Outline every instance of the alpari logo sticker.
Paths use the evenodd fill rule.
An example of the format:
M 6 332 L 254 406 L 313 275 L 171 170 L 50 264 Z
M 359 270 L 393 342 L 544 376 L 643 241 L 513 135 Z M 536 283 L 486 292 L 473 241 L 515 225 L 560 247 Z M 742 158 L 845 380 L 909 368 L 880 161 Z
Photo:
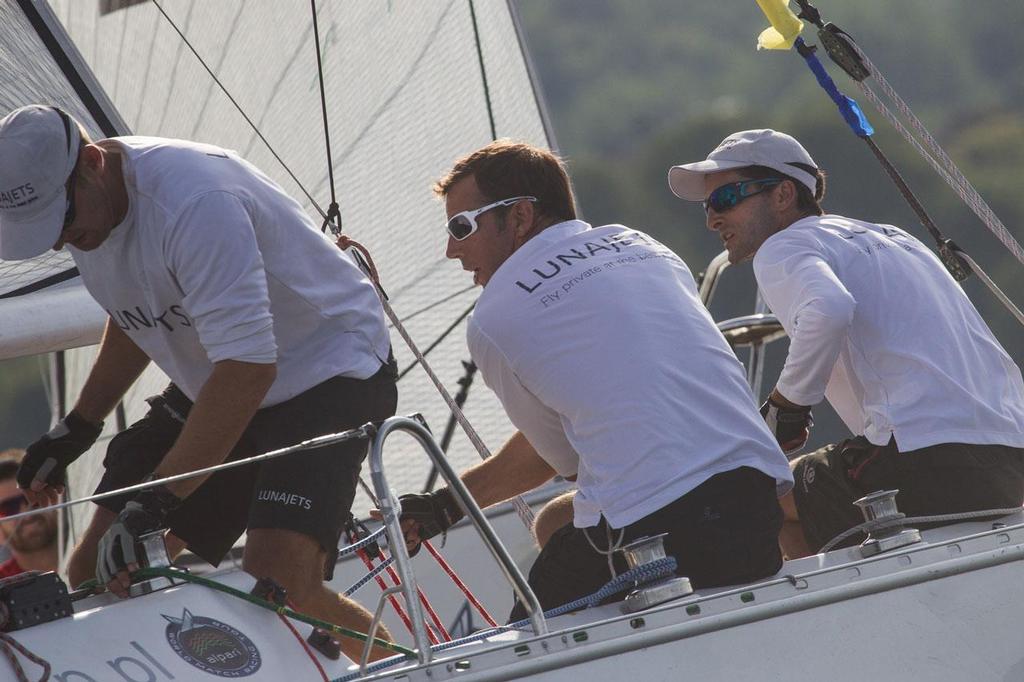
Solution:
M 188 609 L 184 609 L 181 619 L 161 614 L 169 622 L 165 633 L 169 644 L 176 654 L 190 664 L 208 673 L 223 677 L 235 678 L 253 675 L 261 667 L 261 657 L 259 651 L 250 639 L 234 627 L 211 618 L 193 615 Z

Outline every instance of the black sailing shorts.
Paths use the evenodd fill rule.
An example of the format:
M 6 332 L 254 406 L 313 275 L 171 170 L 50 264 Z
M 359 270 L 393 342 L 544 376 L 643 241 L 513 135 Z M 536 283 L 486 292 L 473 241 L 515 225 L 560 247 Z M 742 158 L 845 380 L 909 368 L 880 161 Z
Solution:
M 794 500 L 806 540 L 812 551 L 817 551 L 834 537 L 864 521 L 862 513 L 852 504 L 854 500 L 880 490 L 898 489 L 896 502 L 900 511 L 910 517 L 1020 507 L 1024 499 L 1024 449 L 1006 446 L 950 443 L 934 445 L 908 452 L 899 452 L 894 438 L 885 446 L 875 446 L 861 435 L 823 448 L 798 458 L 791 463 L 795 479 Z M 863 542 L 864 534 L 855 534 L 837 545 L 842 548 Z M 929 528 L 939 524 L 914 525 L 919 528 Z
M 676 575 L 688 577 L 695 589 L 751 582 L 775 574 L 781 568 L 782 558 L 778 540 L 783 518 L 773 478 L 752 467 L 741 467 L 714 476 L 671 503 L 623 529 L 621 546 L 643 537 L 668 532 L 664 542 L 666 554 L 677 559 Z M 528 581 L 545 611 L 594 593 L 613 578 L 606 555 L 598 553 L 594 547 L 607 550 L 609 530 L 613 543 L 619 540 L 621 530 L 609 528 L 603 516 L 597 526 L 577 529 L 571 522 L 554 532 L 531 568 Z M 527 617 L 525 607 L 517 600 L 508 619 L 513 622 Z M 612 555 L 616 575 L 629 569 L 620 551 Z M 605 603 L 624 599 L 625 591 L 606 599 Z
M 314 538 L 329 555 L 336 550 L 343 522 L 347 519 L 354 498 L 360 466 L 367 453 L 368 442 L 362 438 L 217 472 L 204 481 L 168 519 L 170 531 L 186 542 L 191 552 L 216 566 L 245 529 L 268 528 L 298 531 Z M 368 380 L 334 377 L 283 403 L 258 410 L 227 460 L 231 461 L 283 448 L 320 435 L 352 429 L 393 416 L 397 406 L 394 365 L 390 363 Z M 145 416 L 110 441 L 104 463 L 106 470 L 96 494 L 140 482 L 152 473 L 177 439 L 192 403 L 172 384 L 161 395 L 150 399 L 151 408 Z M 96 502 L 105 508 L 118 513 L 135 494 L 124 494 Z

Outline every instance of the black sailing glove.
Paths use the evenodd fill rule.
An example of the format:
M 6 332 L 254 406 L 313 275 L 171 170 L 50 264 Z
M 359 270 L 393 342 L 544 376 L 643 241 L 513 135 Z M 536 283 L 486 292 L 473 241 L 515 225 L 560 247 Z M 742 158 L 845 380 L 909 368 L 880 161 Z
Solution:
M 813 421 L 810 407 L 788 407 L 776 402 L 769 396 L 760 409 L 761 414 L 785 454 L 789 455 L 798 451 L 806 444 Z
M 416 525 L 412 530 L 416 530 L 419 539 L 409 551 L 411 557 L 418 553 L 422 542 L 446 531 L 465 516 L 449 489 L 445 487 L 428 494 L 408 494 L 398 497 L 402 508 L 400 518 L 400 522 L 413 521 Z
M 142 535 L 164 528 L 166 517 L 180 505 L 182 500 L 169 491 L 165 486 L 161 485 L 141 491 L 134 499 L 128 502 L 99 542 L 96 574 L 99 585 L 106 585 L 112 581 L 118 572 L 126 570 L 129 564 L 139 564 L 139 558 L 136 551 L 136 545 Z
M 28 447 L 17 473 L 17 484 L 24 489 L 30 489 L 33 481 L 41 481 L 50 486 L 60 486 L 64 485 L 66 468 L 82 454 L 89 449 L 101 433 L 103 424 L 93 424 L 72 411 L 48 432 Z

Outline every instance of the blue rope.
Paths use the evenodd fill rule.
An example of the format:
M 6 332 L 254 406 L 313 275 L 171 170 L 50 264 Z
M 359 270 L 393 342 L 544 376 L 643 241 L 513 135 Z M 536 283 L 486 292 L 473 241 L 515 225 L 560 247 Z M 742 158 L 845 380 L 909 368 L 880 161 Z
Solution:
M 825 69 L 815 54 L 805 43 L 802 38 L 797 37 L 795 41 L 795 47 L 803 58 L 814 75 L 817 81 L 837 106 L 844 119 L 856 135 L 860 137 L 868 137 L 874 134 L 873 128 L 856 101 L 840 92 L 838 88 Z
M 357 542 L 340 549 L 338 555 L 339 558 L 355 552 L 371 544 L 386 532 L 386 529 L 383 525 L 382 527 Z
M 642 584 L 663 578 L 674 576 L 678 561 L 673 557 L 669 556 L 632 569 L 618 576 L 607 583 L 595 593 L 544 612 L 546 618 L 555 617 L 576 610 L 596 606 L 605 599 L 637 583 Z M 476 634 L 436 645 L 430 648 L 434 652 L 439 652 L 465 644 L 485 639 L 505 631 L 522 628 L 531 624 L 529 618 L 502 626 L 482 631 Z M 409 660 L 405 657 L 392 657 L 377 662 L 367 667 L 366 674 L 370 674 Z M 361 674 L 356 672 L 335 679 L 330 682 L 348 682 L 359 678 Z
M 381 573 L 387 569 L 393 562 L 393 557 L 389 557 L 343 593 L 346 597 L 350 596 L 366 584 L 377 577 Z

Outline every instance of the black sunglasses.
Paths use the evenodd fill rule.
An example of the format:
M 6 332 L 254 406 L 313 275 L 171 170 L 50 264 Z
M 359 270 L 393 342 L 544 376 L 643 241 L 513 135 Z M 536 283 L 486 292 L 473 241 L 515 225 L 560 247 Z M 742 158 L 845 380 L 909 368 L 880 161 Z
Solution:
M 63 221 L 63 228 L 67 228 L 74 220 L 76 215 L 74 199 L 74 186 L 77 167 L 77 160 L 66 182 L 66 193 L 67 201 L 65 215 Z M 69 153 L 72 152 L 71 126 L 74 125 L 67 113 L 57 107 L 52 107 L 60 117 L 64 127 Z
M 0 500 L 0 518 L 11 516 L 22 512 L 27 504 L 27 500 L 22 492 L 16 494 Z

